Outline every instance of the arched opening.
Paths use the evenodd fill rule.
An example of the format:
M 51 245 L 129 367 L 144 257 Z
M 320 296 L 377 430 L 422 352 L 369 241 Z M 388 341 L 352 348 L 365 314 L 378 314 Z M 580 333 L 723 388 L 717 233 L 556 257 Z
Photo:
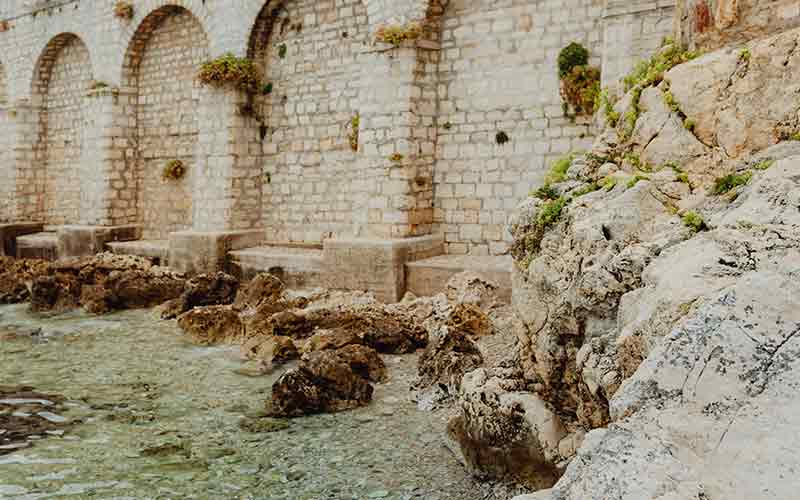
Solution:
M 123 70 L 123 87 L 131 89 L 133 93 L 131 114 L 137 119 L 135 129 L 131 131 L 134 157 L 126 159 L 137 191 L 131 197 L 135 200 L 137 221 L 142 225 L 144 239 L 166 239 L 169 233 L 190 228 L 192 223 L 192 179 L 196 172 L 196 151 L 199 132 L 197 67 L 209 57 L 207 36 L 201 24 L 194 15 L 182 7 L 166 6 L 151 13 L 141 22 L 129 46 Z M 180 160 L 186 167 L 186 175 L 179 179 L 165 180 L 162 176 L 166 165 L 173 160 Z
M 250 34 L 249 54 L 263 69 L 267 87 L 258 98 L 257 107 L 261 123 L 263 179 L 262 217 L 268 241 L 318 244 L 326 237 L 351 233 L 355 194 L 352 189 L 359 179 L 354 165 L 355 157 L 346 135 L 351 120 L 358 112 L 360 69 L 357 58 L 369 31 L 364 0 L 342 0 L 338 2 L 320 2 L 311 0 L 266 1 Z
M 77 223 L 80 219 L 81 189 L 81 159 L 83 147 L 83 100 L 93 78 L 91 60 L 88 48 L 78 36 L 65 32 L 51 40 L 45 48 L 37 63 L 33 80 L 32 95 L 35 103 L 40 105 L 39 138 L 35 151 L 36 163 L 44 166 L 39 185 L 42 189 L 39 207 L 46 222 L 50 224 Z

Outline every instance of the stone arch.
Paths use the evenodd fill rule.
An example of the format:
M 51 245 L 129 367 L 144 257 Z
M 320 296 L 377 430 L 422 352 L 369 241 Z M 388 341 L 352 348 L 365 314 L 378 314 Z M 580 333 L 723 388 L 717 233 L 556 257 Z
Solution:
M 128 132 L 134 151 L 133 157 L 126 158 L 128 170 L 135 180 L 136 192 L 130 196 L 136 205 L 136 219 L 143 227 L 143 238 L 164 240 L 170 232 L 188 229 L 192 223 L 193 179 L 198 175 L 197 152 L 200 131 L 198 106 L 199 90 L 196 75 L 198 66 L 209 57 L 209 41 L 203 25 L 192 12 L 179 5 L 167 5 L 154 10 L 141 20 L 128 46 L 124 60 L 121 83 L 124 90 L 130 93 L 128 116 L 135 116 L 135 126 Z M 187 166 L 187 175 L 182 179 L 165 182 L 161 177 L 165 164 L 172 160 L 180 160 Z
M 37 193 L 40 197 L 37 210 L 49 224 L 77 223 L 80 219 L 81 197 L 81 159 L 83 151 L 84 107 L 84 98 L 93 78 L 93 73 L 90 53 L 84 41 L 74 33 L 62 33 L 51 39 L 38 58 L 34 71 L 31 92 L 33 105 L 40 106 L 38 142 L 34 150 L 37 174 L 40 180 Z
M 349 121 L 358 111 L 360 72 L 359 59 L 361 49 L 368 36 L 367 12 L 363 0 L 342 0 L 338 2 L 319 2 L 311 0 L 272 0 L 263 3 L 250 32 L 247 54 L 263 68 L 265 81 L 273 86 L 271 93 L 258 97 L 257 107 L 262 122 L 262 162 L 265 181 L 262 185 L 262 218 L 269 240 L 302 242 L 315 244 L 332 235 L 343 235 L 352 233 L 353 201 L 357 173 L 353 166 L 356 154 L 350 149 L 346 132 Z M 280 48 L 286 47 L 286 57 L 280 57 Z

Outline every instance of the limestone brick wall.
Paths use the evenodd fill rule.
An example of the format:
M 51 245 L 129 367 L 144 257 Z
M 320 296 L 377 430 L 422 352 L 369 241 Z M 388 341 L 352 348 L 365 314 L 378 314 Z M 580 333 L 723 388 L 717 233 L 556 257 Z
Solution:
M 312 0 L 288 0 L 277 17 L 265 17 L 255 31 L 267 42 L 254 45 L 257 59 L 265 69 L 266 81 L 272 85 L 272 92 L 264 98 L 260 109 L 264 120 L 263 161 L 263 218 L 269 241 L 319 242 L 328 236 L 351 234 L 353 218 L 353 184 L 358 182 L 358 173 L 354 165 L 357 155 L 351 148 L 348 139 L 351 120 L 359 112 L 360 52 L 367 38 L 368 26 L 365 6 L 361 0 L 318 1 Z M 281 57 L 281 47 L 285 47 L 285 56 Z
M 178 230 L 215 231 L 264 228 L 266 240 L 318 243 L 330 237 L 400 238 L 442 233 L 448 253 L 503 254 L 510 239 L 504 227 L 512 208 L 541 181 L 550 163 L 567 152 L 587 149 L 593 139 L 589 119 L 570 120 L 562 111 L 556 67 L 557 53 L 574 40 L 591 48 L 593 64 L 604 66 L 604 82 L 610 83 L 655 47 L 667 30 L 673 0 L 255 0 L 133 0 L 134 18 L 121 20 L 112 14 L 116 0 L 9 0 L 0 4 L 0 18 L 9 24 L 0 34 L 0 103 L 0 167 L 0 218 L 35 219 L 51 224 L 143 224 L 146 238 L 163 238 Z M 273 90 L 269 95 L 248 96 L 233 89 L 199 88 L 194 80 L 199 63 L 227 52 L 256 58 Z M 374 42 L 377 26 L 423 21 L 424 37 L 397 47 Z M 189 168 L 185 179 L 163 183 L 160 176 L 166 161 L 181 158 Z M 350 121 L 360 115 L 358 151 L 349 146 Z M 495 135 L 502 130 L 511 140 L 498 146 Z M 104 83 L 101 89 L 87 90 L 91 79 Z M 772 3 L 791 15 L 789 3 Z
M 673 35 L 675 15 L 675 0 L 609 0 L 604 11 L 604 38 L 602 73 L 603 86 L 616 87 L 617 82 L 632 70 L 636 63 L 651 56 L 662 44 L 665 38 Z
M 40 140 L 37 150 L 37 158 L 44 166 L 44 216 L 52 224 L 77 223 L 80 219 L 81 187 L 81 157 L 83 145 L 84 99 L 92 81 L 92 71 L 88 48 L 75 36 L 68 35 L 54 44 L 43 62 L 38 81 L 34 82 L 42 98 L 40 120 Z
M 437 162 L 435 169 L 435 229 L 444 232 L 448 253 L 505 254 L 510 237 L 504 229 L 512 208 L 534 187 L 540 185 L 550 161 L 571 151 L 587 149 L 592 140 L 590 127 L 583 121 L 574 122 L 565 117 L 562 110 L 556 61 L 559 50 L 574 40 L 590 48 L 593 63 L 599 66 L 602 52 L 602 0 L 568 0 L 560 3 L 525 0 L 480 2 L 463 0 L 451 0 L 445 9 L 442 22 L 441 59 L 439 66 L 439 101 Z M 504 132 L 511 140 L 502 146 L 496 143 L 497 132 Z
M 199 130 L 199 85 L 195 78 L 198 66 L 208 58 L 208 42 L 202 26 L 190 12 L 180 9 L 158 17 L 151 31 L 141 34 L 144 38 L 135 79 L 137 160 L 136 165 L 138 191 L 137 198 L 144 237 L 150 239 L 165 239 L 169 233 L 190 228 L 193 202 L 192 179 L 199 174 L 195 153 Z M 181 160 L 189 170 L 183 179 L 166 181 L 161 178 L 164 167 L 170 160 Z

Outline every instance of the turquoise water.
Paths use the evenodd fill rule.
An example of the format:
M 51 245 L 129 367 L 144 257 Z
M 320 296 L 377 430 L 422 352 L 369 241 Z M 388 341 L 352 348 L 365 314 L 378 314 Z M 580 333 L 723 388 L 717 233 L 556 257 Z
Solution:
M 29 315 L 25 306 L 4 306 L 0 310 L 0 385 L 32 385 L 38 392 L 62 394 L 67 398 L 66 418 L 79 422 L 62 436 L 52 436 L 35 442 L 33 447 L 0 457 L 0 498 L 21 499 L 67 498 L 136 499 L 368 499 L 372 498 L 446 500 L 497 498 L 490 486 L 474 482 L 441 443 L 447 412 L 419 412 L 411 401 L 409 388 L 415 376 L 416 355 L 384 357 L 391 374 L 388 383 L 377 385 L 373 403 L 367 407 L 334 415 L 322 415 L 284 421 L 270 421 L 279 431 L 256 433 L 240 428 L 240 421 L 260 417 L 272 383 L 283 370 L 264 376 L 251 376 L 253 367 L 241 362 L 237 347 L 200 348 L 186 342 L 173 322 L 158 321 L 150 311 L 130 311 L 99 317 L 74 312 L 47 317 Z M 42 328 L 36 336 L 29 332 Z

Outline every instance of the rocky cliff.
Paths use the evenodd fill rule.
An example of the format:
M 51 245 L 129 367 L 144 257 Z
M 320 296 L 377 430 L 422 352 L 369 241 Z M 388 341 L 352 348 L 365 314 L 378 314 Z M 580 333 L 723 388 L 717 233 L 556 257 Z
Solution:
M 541 491 L 530 497 L 542 500 L 790 498 L 796 497 L 800 411 L 800 141 L 800 29 L 698 56 L 669 44 L 625 80 L 626 95 L 615 102 L 605 98 L 600 113 L 605 129 L 591 151 L 555 168 L 547 183 L 520 206 L 512 223 L 516 264 L 513 304 L 519 321 L 517 351 L 501 364 L 469 373 L 462 382 L 460 410 L 448 426 L 452 446 L 476 474 L 513 479 Z

